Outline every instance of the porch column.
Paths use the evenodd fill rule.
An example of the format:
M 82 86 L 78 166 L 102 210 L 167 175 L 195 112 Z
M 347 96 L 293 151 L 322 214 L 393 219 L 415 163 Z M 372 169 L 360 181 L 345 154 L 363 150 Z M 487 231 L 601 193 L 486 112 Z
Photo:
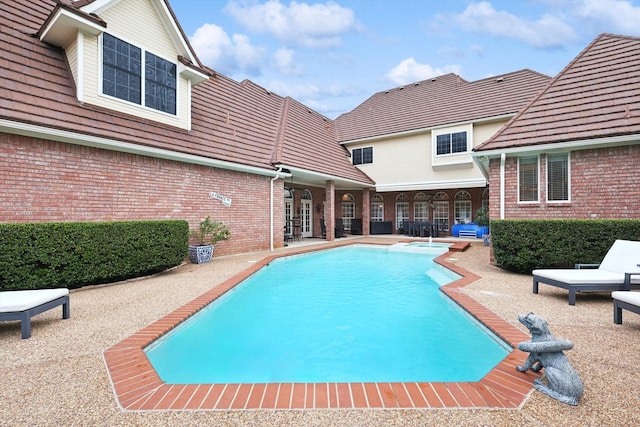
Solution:
M 324 214 L 326 230 L 326 240 L 331 241 L 335 240 L 335 182 L 331 180 L 327 180 L 325 188 L 325 209 Z
M 362 231 L 364 237 L 370 235 L 370 211 L 371 205 L 370 201 L 371 193 L 369 188 L 364 188 L 362 194 L 362 201 L 363 205 L 362 208 Z

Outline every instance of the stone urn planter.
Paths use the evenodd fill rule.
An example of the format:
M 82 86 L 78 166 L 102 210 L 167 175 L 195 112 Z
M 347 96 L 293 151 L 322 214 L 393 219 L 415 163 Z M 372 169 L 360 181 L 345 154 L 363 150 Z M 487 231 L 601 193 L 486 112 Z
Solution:
M 200 222 L 198 229 L 192 230 L 190 236 L 198 240 L 198 245 L 189 245 L 189 257 L 191 262 L 199 264 L 210 262 L 213 256 L 215 244 L 220 241 L 227 240 L 231 237 L 231 233 L 228 227 L 223 222 L 212 221 L 208 215 L 205 219 Z

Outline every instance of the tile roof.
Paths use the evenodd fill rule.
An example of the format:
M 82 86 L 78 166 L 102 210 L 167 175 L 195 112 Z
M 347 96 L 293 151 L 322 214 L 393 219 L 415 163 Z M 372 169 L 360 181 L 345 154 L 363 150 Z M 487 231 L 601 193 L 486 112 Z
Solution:
M 449 74 L 376 93 L 353 110 L 338 117 L 336 121 L 338 140 L 343 142 L 391 134 L 516 113 L 526 101 L 540 91 L 549 81 L 551 77 L 526 69 L 502 75 L 469 82 L 454 74 Z
M 16 0 L 0 3 L 0 69 L 0 79 L 3 83 L 0 95 L 0 119 L 34 125 L 155 148 L 163 149 L 275 171 L 274 163 L 281 161 L 295 167 L 304 168 L 367 184 L 374 184 L 368 176 L 351 165 L 343 148 L 336 143 L 331 121 L 292 100 L 287 103 L 293 106 L 285 110 L 285 99 L 249 81 L 238 82 L 219 74 L 192 88 L 192 127 L 190 131 L 80 102 L 76 99 L 74 82 L 63 51 L 40 41 L 35 35 L 57 4 L 57 0 Z M 327 123 L 331 124 L 331 131 L 321 131 Z M 282 145 L 276 145 L 278 135 L 283 136 Z M 286 124 L 286 128 L 280 133 L 280 123 Z M 275 148 L 280 148 L 281 155 L 274 155 Z
M 558 74 L 543 91 L 493 137 L 475 149 L 477 151 L 500 150 L 519 147 L 640 134 L 640 38 L 601 34 Z

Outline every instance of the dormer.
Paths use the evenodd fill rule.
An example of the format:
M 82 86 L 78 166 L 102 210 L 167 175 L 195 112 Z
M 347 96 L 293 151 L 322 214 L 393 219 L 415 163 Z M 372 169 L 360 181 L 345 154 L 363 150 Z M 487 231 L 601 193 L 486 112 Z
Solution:
M 168 4 L 163 0 L 60 0 L 39 32 L 40 40 L 64 49 L 76 86 L 76 96 L 79 101 L 189 130 L 191 126 L 191 90 L 193 86 L 209 79 L 211 73 L 201 66 Z

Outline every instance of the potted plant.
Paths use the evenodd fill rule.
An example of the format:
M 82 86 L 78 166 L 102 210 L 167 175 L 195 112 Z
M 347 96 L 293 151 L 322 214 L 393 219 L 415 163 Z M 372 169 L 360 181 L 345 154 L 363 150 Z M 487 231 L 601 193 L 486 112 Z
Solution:
M 485 246 L 490 246 L 489 222 L 490 224 L 489 212 L 487 208 L 481 208 L 476 211 L 475 223 L 479 226 L 484 228 L 482 232 L 482 236 Z
M 227 240 L 231 237 L 231 233 L 229 229 L 224 223 L 211 220 L 209 215 L 201 221 L 198 228 L 191 231 L 190 235 L 198 241 L 198 245 L 189 245 L 189 257 L 192 263 L 205 263 L 211 261 L 213 254 L 214 247 L 217 242 Z

